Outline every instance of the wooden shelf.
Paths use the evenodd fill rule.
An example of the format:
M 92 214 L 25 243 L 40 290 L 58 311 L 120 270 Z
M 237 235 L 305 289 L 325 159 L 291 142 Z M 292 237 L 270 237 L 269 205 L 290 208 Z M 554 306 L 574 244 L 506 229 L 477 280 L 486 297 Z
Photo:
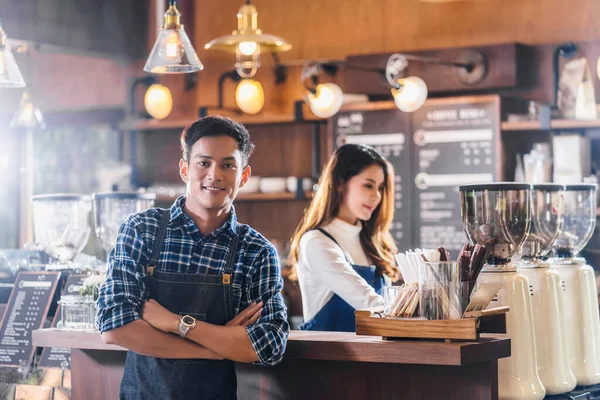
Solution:
M 303 108 L 304 119 L 300 121 L 296 121 L 293 114 L 261 113 L 255 115 L 241 114 L 234 113 L 230 111 L 218 110 L 209 109 L 209 115 L 219 115 L 230 118 L 243 124 L 248 125 L 274 124 L 283 123 L 298 123 L 318 121 L 326 121 L 326 119 L 318 118 L 308 110 L 308 106 Z M 132 119 L 123 121 L 119 126 L 120 129 L 126 131 L 138 131 L 169 130 L 182 129 L 198 118 L 195 115 L 183 118 L 166 119 L 161 121 L 153 119 Z
M 550 129 L 577 129 L 596 128 L 600 128 L 600 119 L 596 120 L 578 120 L 556 119 L 551 121 Z M 506 121 L 501 123 L 501 127 L 502 131 L 541 131 L 542 129 L 539 121 L 520 121 L 510 122 Z
M 241 193 L 237 196 L 235 201 L 280 201 L 284 200 L 288 201 L 299 200 L 304 200 L 312 198 L 313 194 L 312 192 L 308 193 L 305 193 L 305 199 L 297 199 L 295 193 L 284 192 L 282 193 Z
M 235 202 L 270 201 L 294 201 L 296 200 L 301 201 L 313 198 L 313 192 L 305 192 L 305 198 L 301 199 L 297 199 L 295 193 L 285 192 L 282 193 L 241 193 L 236 197 Z M 158 195 L 157 193 L 156 200 L 158 202 L 173 202 L 179 195 L 174 196 L 164 195 Z
M 518 121 L 510 122 L 506 121 L 501 123 L 501 131 L 520 131 L 541 130 L 541 125 L 539 121 Z

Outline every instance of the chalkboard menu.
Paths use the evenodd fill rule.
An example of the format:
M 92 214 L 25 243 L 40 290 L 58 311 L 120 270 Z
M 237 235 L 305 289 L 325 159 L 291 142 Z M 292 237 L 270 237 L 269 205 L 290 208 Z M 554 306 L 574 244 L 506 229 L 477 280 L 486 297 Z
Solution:
M 31 339 L 31 332 L 35 329 L 41 329 L 47 316 L 50 305 L 60 277 L 60 272 L 20 272 L 17 276 L 4 316 L 0 325 L 0 365 L 9 366 L 30 365 L 34 351 Z
M 393 165 L 395 172 L 395 216 L 391 231 L 393 237 L 400 251 L 409 250 L 412 244 L 412 222 L 410 201 L 412 197 L 412 187 L 411 164 L 409 151 L 410 143 L 408 115 L 395 108 L 365 111 L 344 111 L 337 114 L 333 121 L 333 143 L 334 149 L 346 143 L 366 144 L 372 147 L 382 155 Z
M 467 240 L 461 219 L 460 197 L 456 187 L 462 184 L 491 182 L 499 179 L 497 169 L 500 146 L 500 100 L 498 96 L 478 96 L 428 100 L 423 107 L 412 115 L 412 140 L 414 196 L 414 202 L 416 247 L 431 248 L 442 246 L 456 254 Z
M 38 365 L 40 367 L 54 367 L 58 368 L 70 366 L 70 348 L 44 348 Z M 77 295 L 82 286 L 83 282 L 89 275 L 77 274 L 70 275 L 65 284 L 63 294 L 66 295 Z M 59 306 L 52 322 L 52 327 L 55 328 L 61 319 L 60 306 Z

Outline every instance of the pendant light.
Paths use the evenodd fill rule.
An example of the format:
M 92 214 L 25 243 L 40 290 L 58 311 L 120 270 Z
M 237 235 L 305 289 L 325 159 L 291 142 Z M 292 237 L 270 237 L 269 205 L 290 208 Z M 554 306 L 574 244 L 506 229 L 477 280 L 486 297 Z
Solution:
M 40 129 L 44 129 L 46 125 L 41 111 L 36 107 L 32 101 L 31 95 L 27 92 L 24 92 L 18 108 L 10 123 L 11 128 Z
M 283 39 L 277 36 L 263 33 L 258 27 L 258 15 L 255 6 L 250 4 L 250 0 L 247 0 L 245 4 L 241 6 L 237 14 L 238 28 L 230 35 L 223 36 L 213 40 L 205 45 L 205 49 L 210 50 L 218 50 L 236 53 L 236 58 L 235 69 L 242 78 L 251 78 L 256 74 L 257 70 L 260 66 L 260 53 L 282 52 L 290 50 L 293 47 Z
M 144 68 L 145 72 L 160 74 L 171 74 L 196 72 L 204 68 L 198 57 L 181 23 L 181 14 L 177 8 L 175 0 L 169 0 L 169 8 L 164 15 L 164 24 L 162 28 L 159 32 L 155 43 Z
M 7 42 L 7 36 L 2 27 L 2 23 L 0 19 L 0 88 L 18 88 L 26 86 L 24 80 Z

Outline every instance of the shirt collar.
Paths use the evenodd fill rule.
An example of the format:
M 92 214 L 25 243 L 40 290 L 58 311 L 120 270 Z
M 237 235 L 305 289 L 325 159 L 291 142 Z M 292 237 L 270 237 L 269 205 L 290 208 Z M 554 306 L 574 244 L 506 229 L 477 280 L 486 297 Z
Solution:
M 170 209 L 170 222 L 175 221 L 179 219 L 186 225 L 192 225 L 197 230 L 194 222 L 183 210 L 185 204 L 186 198 L 182 195 L 176 199 Z M 216 235 L 223 231 L 228 230 L 237 236 L 237 218 L 234 206 L 232 205 L 230 213 L 228 218 L 224 224 L 213 232 L 211 233 Z

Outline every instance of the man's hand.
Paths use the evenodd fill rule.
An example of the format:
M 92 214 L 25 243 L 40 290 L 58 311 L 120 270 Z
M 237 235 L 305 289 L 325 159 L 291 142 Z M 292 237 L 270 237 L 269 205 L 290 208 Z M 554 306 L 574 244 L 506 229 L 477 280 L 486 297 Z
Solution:
M 144 304 L 142 314 L 142 319 L 155 328 L 166 333 L 178 333 L 179 330 L 180 316 L 171 312 L 152 299 L 150 299 Z
M 248 326 L 254 324 L 259 318 L 262 313 L 263 308 L 263 303 L 262 301 L 258 303 L 253 303 L 226 324 L 226 326 Z

